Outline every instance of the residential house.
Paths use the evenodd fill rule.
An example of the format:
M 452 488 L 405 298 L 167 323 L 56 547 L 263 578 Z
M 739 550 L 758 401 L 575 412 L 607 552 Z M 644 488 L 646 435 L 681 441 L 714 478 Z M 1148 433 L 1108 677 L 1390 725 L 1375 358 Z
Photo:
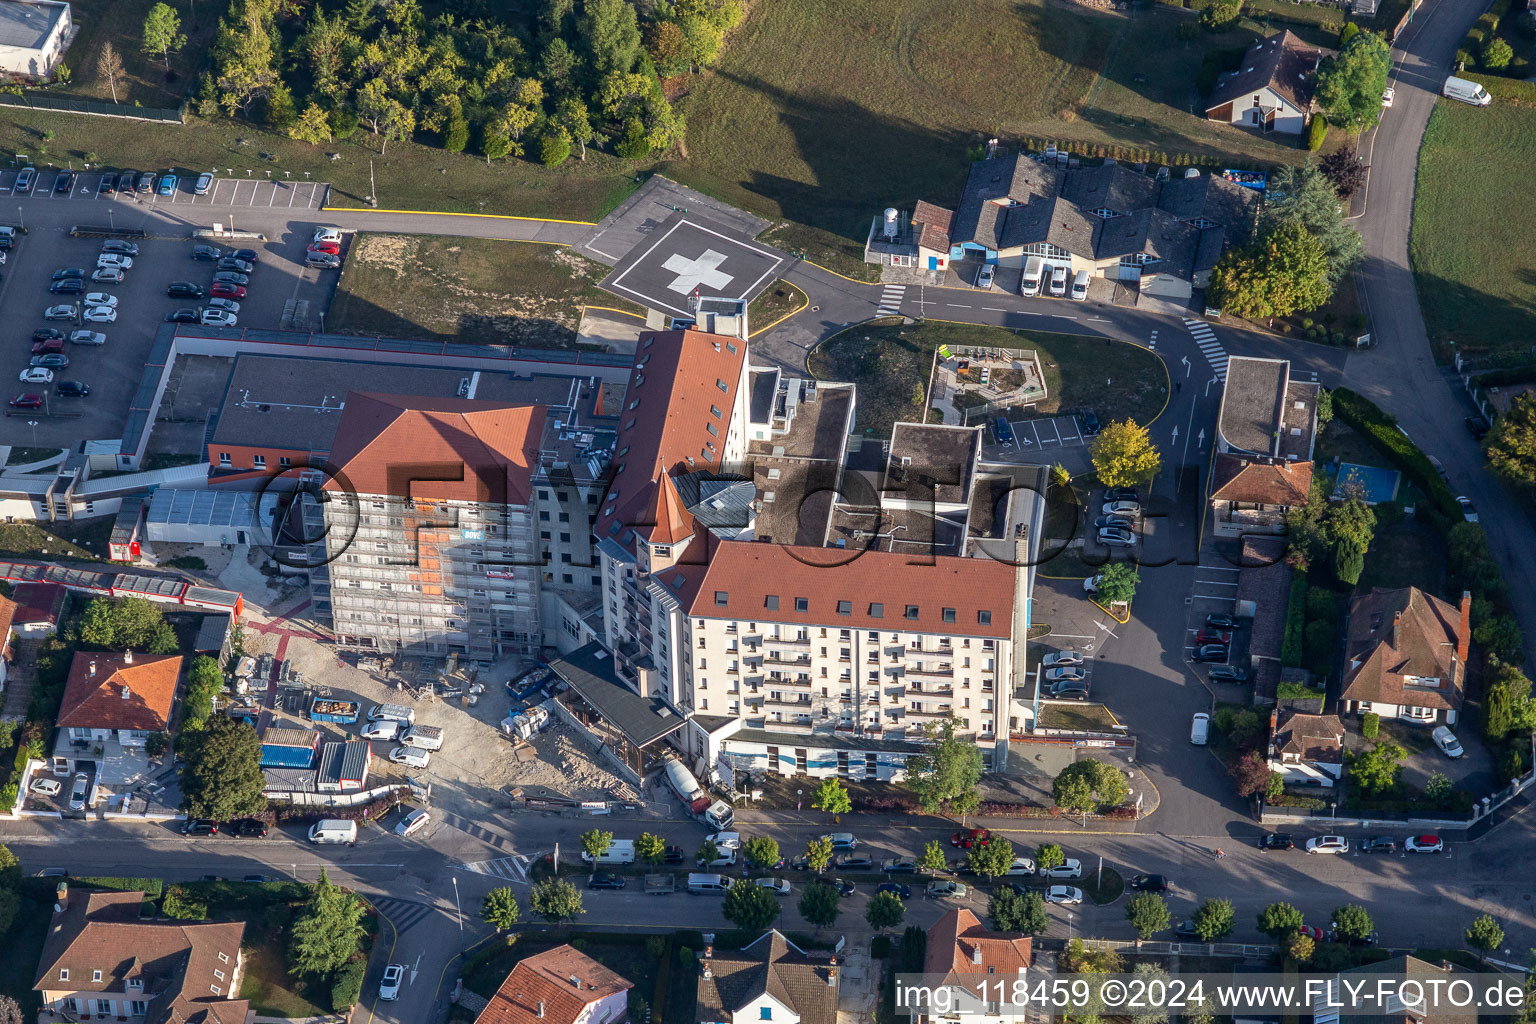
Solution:
M 1021 267 L 1030 256 L 1041 256 L 1048 267 L 1060 266 L 1132 284 L 1141 297 L 1182 305 L 1190 302 L 1194 288 L 1204 286 L 1214 265 L 1228 247 L 1247 241 L 1255 227 L 1258 197 L 1253 191 L 1219 177 L 1188 169 L 1183 177 L 1160 180 L 1111 160 L 1093 167 L 1065 167 L 1044 163 L 1025 153 L 989 158 L 973 164 L 949 230 L 951 260 L 976 259 L 1006 267 Z
M 1289 360 L 1251 357 L 1231 357 L 1228 361 L 1215 437 L 1216 454 L 1211 477 L 1210 500 L 1216 536 L 1237 537 L 1247 534 L 1284 533 L 1284 515 L 1294 507 L 1305 506 L 1310 499 L 1314 468 L 1312 460 L 1316 433 L 1317 382 L 1292 380 Z
M 949 232 L 954 215 L 952 211 L 920 200 L 909 217 L 894 208 L 887 208 L 882 216 L 874 219 L 866 242 L 865 261 L 872 264 L 940 271 L 948 267 L 951 246 Z
M 1032 939 L 1026 935 L 986 929 L 970 909 L 957 908 L 950 910 L 928 929 L 923 974 L 930 978 L 932 984 L 968 994 L 1012 991 L 1013 985 L 1029 970 L 1032 960 Z M 1030 1019 L 1023 1006 L 1010 1010 L 1006 1000 L 977 999 L 957 1002 L 945 1010 L 933 1009 L 916 1017 L 919 1024 L 1024 1024 Z
M 1405 955 L 1346 969 L 1331 980 L 1326 1004 L 1315 1009 L 1311 1016 L 1313 1024 L 1477 1024 L 1480 1018 L 1475 1009 L 1443 1008 L 1428 1001 L 1413 998 L 1415 994 L 1446 992 L 1453 979 L 1473 985 L 1478 984 L 1473 972 L 1444 961 L 1434 964 L 1410 955 Z M 1376 990 L 1377 982 L 1372 980 L 1373 976 L 1386 986 L 1387 998 L 1362 1013 L 1363 1006 L 1351 1006 L 1344 984 L 1369 986 L 1368 991 Z M 1416 984 L 1403 985 L 1405 980 Z M 1443 999 L 1434 1002 L 1450 1002 Z
M 1283 777 L 1286 784 L 1313 785 L 1332 787 L 1343 775 L 1344 727 L 1336 715 L 1310 714 L 1288 709 L 1271 711 L 1270 724 L 1269 767 Z
M 78 652 L 72 661 L 57 720 L 60 731 L 59 749 L 79 749 L 111 741 L 123 747 L 142 747 L 148 735 L 167 731 L 172 719 L 182 662 L 181 655 L 149 655 L 126 652 L 121 654 Z
M 0 596 L 0 692 L 5 689 L 9 666 L 12 656 L 12 633 L 14 617 L 19 605 L 8 598 Z
M 1207 101 L 1206 114 L 1209 119 L 1256 128 L 1264 132 L 1299 134 L 1305 130 L 1316 108 L 1313 96 L 1317 69 L 1323 52 L 1308 46 L 1287 29 L 1279 33 L 1257 41 L 1247 52 L 1239 69 L 1222 76 Z
M 628 1009 L 628 995 L 632 983 L 566 943 L 518 962 L 477 1017 L 476 1024 L 608 1024 L 625 1020 Z
M 839 967 L 836 955 L 803 951 L 775 928 L 738 951 L 717 952 L 707 945 L 700 961 L 693 1024 L 756 1024 L 760 1022 L 788 1022 L 792 1024 L 836 1024 L 838 1019 Z
M 246 1024 L 249 1002 L 235 998 L 241 985 L 243 922 L 206 923 L 141 921 L 142 892 L 72 892 L 61 882 L 34 986 L 47 1010 L 73 1021 L 89 1018 L 127 1020 L 135 1024 Z
M 58 629 L 68 592 L 64 586 L 56 583 L 20 582 L 14 584 L 11 595 L 18 607 L 13 616 L 13 629 L 19 639 L 38 639 L 55 634 Z
M 71 5 L 60 0 L 0 0 L 0 71 L 36 79 L 45 79 L 52 75 L 74 35 Z
M 1340 698 L 1344 712 L 1371 713 L 1416 723 L 1454 725 L 1463 702 L 1471 632 L 1470 621 L 1472 597 L 1464 591 L 1459 608 L 1417 587 L 1391 589 L 1375 588 L 1368 594 L 1357 596 L 1351 603 Z

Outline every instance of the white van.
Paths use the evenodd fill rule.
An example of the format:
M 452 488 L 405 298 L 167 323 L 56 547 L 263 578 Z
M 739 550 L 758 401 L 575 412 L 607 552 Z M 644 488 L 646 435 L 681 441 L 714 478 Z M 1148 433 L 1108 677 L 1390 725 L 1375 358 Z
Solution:
M 1038 256 L 1031 256 L 1027 258 L 1021 281 L 1020 293 L 1024 296 L 1036 296 L 1040 294 L 1041 287 L 1044 270 L 1044 264 L 1042 258 Z
M 1070 297 L 1073 301 L 1086 301 L 1091 277 L 1090 273 L 1085 270 L 1079 270 L 1073 280 Z
M 724 875 L 709 873 L 688 873 L 688 892 L 693 893 L 723 893 L 730 888 L 731 882 Z
M 402 735 L 400 742 L 406 746 L 428 751 L 440 750 L 443 745 L 443 732 L 441 728 L 429 726 L 413 726 Z
M 388 758 L 391 762 L 401 764 L 411 768 L 423 769 L 429 766 L 431 754 L 425 750 L 407 746 L 397 746 L 389 753 Z
M 1445 81 L 1442 88 L 1442 95 L 1446 97 L 1477 106 L 1488 106 L 1491 102 L 1491 97 L 1481 84 L 1453 76 L 1449 76 Z
M 335 819 L 324 819 L 313 825 L 308 832 L 309 842 L 316 844 L 333 844 L 354 843 L 357 838 L 357 825 L 355 821 Z
M 613 840 L 606 851 L 600 856 L 594 859 L 583 850 L 581 858 L 584 862 L 602 865 L 622 865 L 633 864 L 636 858 L 635 851 L 635 845 L 633 840 Z
M 1068 270 L 1066 266 L 1057 265 L 1053 267 L 1049 287 L 1049 295 L 1059 297 L 1066 295 L 1068 282 Z
M 1203 712 L 1193 715 L 1190 740 L 1192 744 L 1203 746 L 1208 743 L 1208 736 L 1210 715 Z
M 408 724 L 414 724 L 414 710 L 407 706 L 395 704 L 382 704 L 374 706 L 368 715 L 369 721 L 399 721 Z

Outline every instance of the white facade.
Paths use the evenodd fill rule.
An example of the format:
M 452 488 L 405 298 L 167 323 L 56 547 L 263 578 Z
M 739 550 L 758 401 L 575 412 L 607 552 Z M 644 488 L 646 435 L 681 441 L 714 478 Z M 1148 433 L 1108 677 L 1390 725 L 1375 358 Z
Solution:
M 1369 701 L 1350 701 L 1346 703 L 1349 710 L 1361 713 L 1374 713 L 1385 719 L 1394 719 L 1417 725 L 1430 726 L 1442 724 L 1453 726 L 1457 720 L 1457 711 L 1453 709 L 1441 709 L 1410 705 L 1400 705 Z
M 1307 113 L 1272 88 L 1264 85 L 1243 100 L 1234 100 L 1230 106 L 1227 120 L 1233 124 L 1291 134 L 1299 134 L 1306 129 Z
M 70 4 L 53 0 L 0 0 L 0 68 L 9 73 L 39 78 L 49 78 L 61 59 L 73 32 Z

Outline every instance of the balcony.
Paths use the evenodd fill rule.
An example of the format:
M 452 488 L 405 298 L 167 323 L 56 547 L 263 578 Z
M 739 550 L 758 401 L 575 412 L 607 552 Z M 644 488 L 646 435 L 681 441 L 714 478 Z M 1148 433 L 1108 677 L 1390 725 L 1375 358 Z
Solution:
M 810 639 L 808 635 L 804 637 L 792 636 L 771 636 L 766 639 L 766 642 L 771 645 L 802 647 L 809 647 L 810 643 Z
M 954 685 L 947 683 L 931 683 L 925 684 L 915 681 L 910 684 L 910 689 L 913 694 L 935 696 L 945 696 L 952 697 L 954 693 Z
M 777 696 L 770 695 L 763 702 L 768 705 L 787 707 L 810 707 L 812 702 L 808 695 L 781 694 Z
M 952 707 L 948 705 L 940 705 L 921 710 L 913 708 L 906 709 L 906 715 L 913 718 L 934 719 L 949 717 L 952 713 Z
M 765 657 L 766 662 L 771 665 L 798 666 L 808 667 L 811 663 L 811 657 L 808 653 L 791 656 L 787 656 L 770 652 Z M 765 656 L 758 655 L 759 659 Z
M 941 678 L 952 678 L 954 674 L 953 665 L 949 663 L 940 663 L 923 666 L 909 665 L 906 669 L 906 675 L 910 677 Z

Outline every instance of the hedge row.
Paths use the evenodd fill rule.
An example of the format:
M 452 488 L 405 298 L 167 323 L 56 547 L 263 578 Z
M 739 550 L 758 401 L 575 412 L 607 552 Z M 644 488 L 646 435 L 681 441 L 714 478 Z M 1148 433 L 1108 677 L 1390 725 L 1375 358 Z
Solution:
M 1306 572 L 1298 570 L 1293 573 L 1287 608 L 1281 653 L 1281 662 L 1284 667 L 1297 668 L 1302 666 L 1307 595 L 1309 589 Z
M 17 746 L 11 769 L 6 776 L 6 782 L 0 789 L 0 811 L 8 812 L 15 805 L 20 794 L 20 785 L 28 760 L 44 758 L 46 750 L 42 737 L 43 727 L 35 723 L 27 723 L 18 735 Z
M 1482 84 L 1493 98 L 1523 105 L 1536 105 L 1536 83 L 1502 76 L 1462 72 L 1459 77 Z
M 1536 364 L 1526 365 L 1493 370 L 1476 375 L 1470 379 L 1471 386 L 1478 389 L 1526 383 L 1536 381 Z
M 1358 393 L 1343 387 L 1333 390 L 1333 408 L 1336 416 L 1371 439 L 1394 466 L 1427 495 L 1431 506 L 1442 516 L 1452 522 L 1461 521 L 1462 514 L 1453 494 L 1426 455 L 1398 428 L 1395 418 Z
M 158 899 L 163 895 L 164 883 L 162 879 L 145 877 L 89 876 L 87 877 L 73 877 L 68 880 L 71 885 L 122 892 L 140 891 L 144 893 L 146 900 Z

